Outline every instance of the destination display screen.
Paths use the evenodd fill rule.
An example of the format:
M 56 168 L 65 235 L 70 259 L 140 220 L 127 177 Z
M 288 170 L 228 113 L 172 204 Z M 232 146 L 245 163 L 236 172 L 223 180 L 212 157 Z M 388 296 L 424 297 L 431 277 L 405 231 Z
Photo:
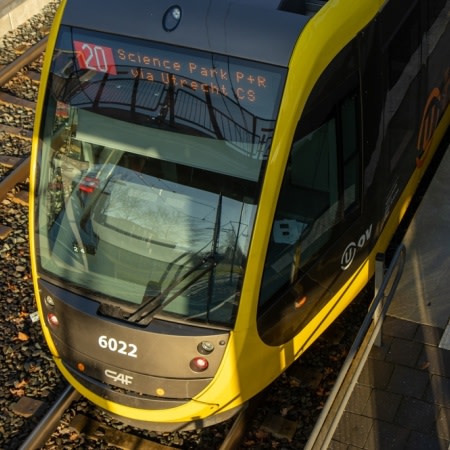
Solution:
M 192 93 L 207 94 L 213 97 L 226 97 L 246 108 L 258 117 L 266 119 L 272 118 L 279 102 L 281 85 L 284 78 L 285 69 L 231 57 L 147 42 L 96 33 L 88 33 L 83 30 L 83 34 L 72 32 L 71 36 L 73 49 L 79 69 L 92 71 L 108 75 L 127 75 L 134 79 L 139 79 L 163 84 L 176 89 L 184 89 Z

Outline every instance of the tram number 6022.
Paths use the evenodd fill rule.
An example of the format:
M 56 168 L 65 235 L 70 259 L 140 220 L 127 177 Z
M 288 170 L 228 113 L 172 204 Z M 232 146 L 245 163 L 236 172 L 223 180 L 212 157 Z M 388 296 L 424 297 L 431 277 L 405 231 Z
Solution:
M 137 358 L 137 346 L 131 343 L 127 343 L 124 341 L 103 335 L 98 338 L 98 344 L 102 349 L 106 349 L 112 352 L 116 352 L 120 354 L 135 358 Z

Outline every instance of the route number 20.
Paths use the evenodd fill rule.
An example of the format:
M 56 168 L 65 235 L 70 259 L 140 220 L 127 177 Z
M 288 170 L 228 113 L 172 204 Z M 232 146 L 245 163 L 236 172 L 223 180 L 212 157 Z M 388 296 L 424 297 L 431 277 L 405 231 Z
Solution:
M 99 72 L 116 75 L 117 73 L 113 53 L 111 47 L 104 46 L 78 41 L 74 41 L 74 47 L 78 63 L 81 69 L 93 70 Z
M 106 349 L 112 352 L 116 352 L 120 354 L 135 358 L 137 358 L 137 346 L 131 343 L 127 343 L 124 341 L 102 335 L 98 339 L 98 344 L 102 349 Z

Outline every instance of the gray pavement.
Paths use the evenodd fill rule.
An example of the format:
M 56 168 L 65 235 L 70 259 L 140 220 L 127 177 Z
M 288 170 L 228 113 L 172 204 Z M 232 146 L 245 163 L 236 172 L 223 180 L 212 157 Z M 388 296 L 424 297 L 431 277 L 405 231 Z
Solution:
M 48 4 L 52 0 L 0 0 L 0 37 L 15 29 L 36 14 L 40 13 L 44 6 Z
M 382 328 L 382 347 L 373 347 L 329 446 L 329 450 L 450 450 L 450 226 L 450 153 L 448 148 L 404 238 L 407 253 L 403 275 Z
M 425 198 L 419 208 L 404 238 L 407 255 L 404 271 L 398 287 L 396 295 L 389 309 L 389 314 L 394 317 L 441 328 L 446 328 L 450 315 L 450 183 L 450 153 L 448 148 L 439 168 L 426 193 Z

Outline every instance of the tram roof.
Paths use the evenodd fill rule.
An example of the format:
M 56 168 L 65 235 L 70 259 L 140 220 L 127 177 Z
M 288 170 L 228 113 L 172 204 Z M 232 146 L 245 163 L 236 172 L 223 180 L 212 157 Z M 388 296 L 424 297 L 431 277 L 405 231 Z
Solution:
M 62 20 L 63 24 L 82 28 L 182 46 L 269 63 L 281 66 L 287 66 L 294 46 L 301 32 L 309 18 L 299 6 L 303 0 L 152 0 L 107 0 L 68 0 Z M 178 26 L 172 31 L 166 31 L 163 25 L 164 14 L 173 6 L 181 7 L 181 19 Z

